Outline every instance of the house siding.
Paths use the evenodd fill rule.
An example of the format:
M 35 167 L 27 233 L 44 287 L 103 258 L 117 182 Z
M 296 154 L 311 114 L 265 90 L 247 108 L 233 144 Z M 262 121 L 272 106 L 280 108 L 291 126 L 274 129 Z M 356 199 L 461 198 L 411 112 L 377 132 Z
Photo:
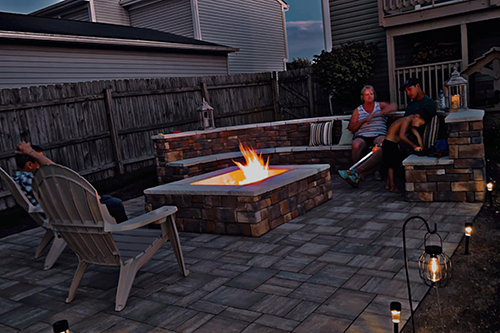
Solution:
M 282 71 L 284 67 L 284 60 L 287 56 L 281 4 L 275 0 L 198 0 L 202 40 L 241 49 L 240 51 L 229 55 L 229 66 L 231 74 L 273 71 Z
M 191 5 L 190 0 L 166 0 L 135 8 L 133 7 L 129 9 L 130 19 L 130 23 L 133 27 L 148 28 L 184 36 L 190 38 L 194 38 L 194 32 Z
M 85 49 L 69 47 L 19 45 L 9 44 L 0 44 L 0 88 L 10 88 L 52 84 L 111 79 L 144 78 L 177 77 L 213 75 L 227 75 L 227 55 L 220 55 L 177 54 L 158 52 L 147 52 L 132 50 Z
M 129 16 L 127 10 L 122 7 L 119 3 L 119 0 L 94 0 L 94 6 L 96 17 L 96 21 L 100 23 L 116 24 L 121 25 L 130 25 Z
M 82 8 L 66 13 L 59 18 L 64 19 L 71 20 L 86 21 L 91 21 L 90 16 L 90 11 L 87 3 Z
M 389 100 L 389 82 L 386 35 L 385 29 L 379 26 L 378 7 L 378 1 L 370 0 L 330 0 L 330 10 L 332 34 L 332 44 L 334 48 L 350 41 L 356 41 L 373 42 L 378 45 L 379 55 L 375 66 L 374 75 L 368 82 L 373 85 L 377 92 L 378 100 Z

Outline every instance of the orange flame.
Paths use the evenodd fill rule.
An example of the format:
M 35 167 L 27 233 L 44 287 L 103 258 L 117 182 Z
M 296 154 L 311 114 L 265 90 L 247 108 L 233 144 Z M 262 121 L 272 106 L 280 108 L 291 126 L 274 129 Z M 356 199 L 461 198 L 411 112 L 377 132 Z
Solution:
M 243 174 L 243 179 L 235 179 L 238 185 L 243 185 L 252 183 L 257 182 L 264 179 L 269 177 L 269 157 L 265 163 L 261 156 L 257 154 L 252 148 L 245 145 L 240 142 L 239 146 L 246 163 L 245 165 L 239 162 L 233 161 L 239 168 Z
M 245 164 L 233 161 L 238 167 L 239 169 L 231 172 L 192 183 L 192 185 L 245 185 L 255 183 L 270 177 L 286 172 L 286 169 L 269 169 L 269 157 L 265 163 L 261 154 L 257 154 L 252 148 L 245 145 L 240 142 L 239 146 L 243 156 L 245 159 Z

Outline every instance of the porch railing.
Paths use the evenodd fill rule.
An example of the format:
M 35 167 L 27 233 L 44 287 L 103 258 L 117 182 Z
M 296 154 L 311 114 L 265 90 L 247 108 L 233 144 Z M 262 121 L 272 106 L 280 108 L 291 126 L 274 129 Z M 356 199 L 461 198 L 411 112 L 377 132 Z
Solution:
M 431 7 L 435 7 L 446 3 L 459 2 L 465 0 L 381 0 L 382 2 L 384 12 L 389 14 L 394 14 L 400 12 L 405 12 L 409 10 L 416 10 Z
M 421 65 L 397 68 L 395 70 L 395 77 L 394 84 L 397 86 L 390 90 L 396 92 L 398 108 L 402 111 L 410 101 L 405 92 L 400 92 L 399 89 L 404 82 L 410 77 L 415 76 L 421 80 L 422 84 L 422 88 L 426 94 L 435 100 L 438 99 L 439 91 L 443 89 L 444 82 L 449 79 L 455 66 L 459 72 L 461 69 L 462 59 L 445 62 Z

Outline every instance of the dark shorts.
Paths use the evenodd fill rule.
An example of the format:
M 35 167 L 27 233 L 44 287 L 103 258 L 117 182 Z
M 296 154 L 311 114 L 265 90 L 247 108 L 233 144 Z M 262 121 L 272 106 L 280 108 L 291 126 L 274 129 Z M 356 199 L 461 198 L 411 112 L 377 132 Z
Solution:
M 398 144 L 393 142 L 386 139 L 383 142 L 382 147 L 383 159 L 382 159 L 384 167 L 389 168 L 395 168 L 393 169 L 401 168 L 402 164 L 402 157 L 399 148 Z

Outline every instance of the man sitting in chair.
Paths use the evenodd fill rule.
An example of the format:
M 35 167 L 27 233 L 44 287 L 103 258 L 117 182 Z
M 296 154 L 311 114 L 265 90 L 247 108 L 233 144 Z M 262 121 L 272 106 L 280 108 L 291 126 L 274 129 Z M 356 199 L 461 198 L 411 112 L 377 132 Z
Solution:
M 33 194 L 32 185 L 33 177 L 33 173 L 40 165 L 47 164 L 54 164 L 54 162 L 45 156 L 43 154 L 42 148 L 23 141 L 18 144 L 15 158 L 17 166 L 19 170 L 14 171 L 12 178 L 20 187 L 28 199 L 35 207 L 39 207 L 39 205 Z M 118 223 L 128 220 L 122 201 L 109 195 L 104 195 L 100 197 L 100 202 L 106 206 L 110 214 L 116 221 Z

